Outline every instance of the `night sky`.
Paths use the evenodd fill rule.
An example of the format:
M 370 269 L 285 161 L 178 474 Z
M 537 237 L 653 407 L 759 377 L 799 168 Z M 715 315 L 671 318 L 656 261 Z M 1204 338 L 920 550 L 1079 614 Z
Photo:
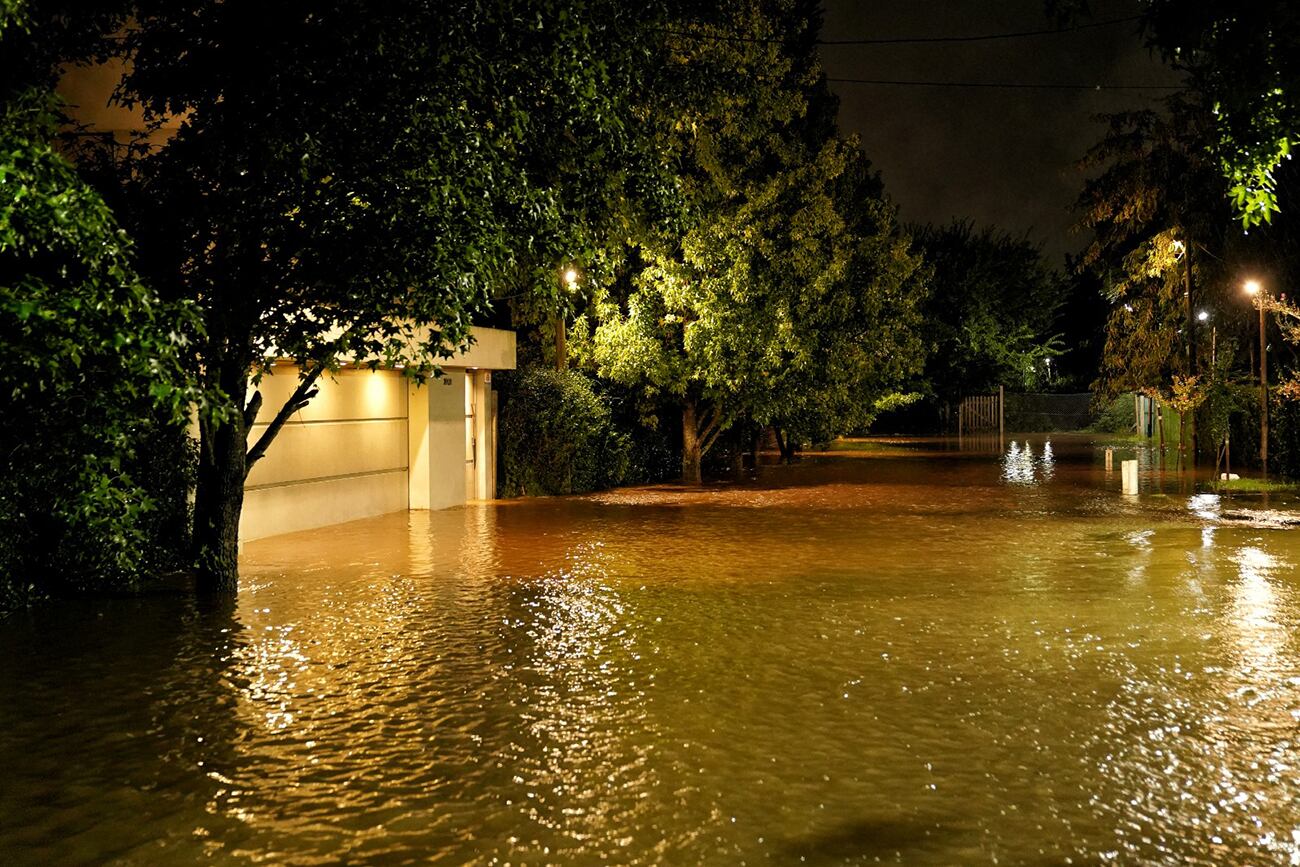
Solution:
M 1069 211 L 1083 180 L 1073 165 L 1102 132 L 1093 115 L 1152 105 L 1166 93 L 1155 91 L 1098 91 L 951 89 L 831 83 L 841 102 L 839 118 L 842 133 L 857 134 L 906 222 L 946 222 L 955 217 L 966 217 L 1041 241 L 1054 262 L 1085 244 L 1085 236 L 1069 232 L 1075 217 Z M 1142 46 L 1135 21 L 1087 30 L 986 42 L 820 47 L 828 77 L 939 81 L 1170 85 L 1179 80 Z M 827 0 L 823 40 L 976 35 L 1051 28 L 1040 0 Z M 1136 15 L 1140 5 L 1132 0 L 1103 0 L 1092 3 L 1092 22 Z

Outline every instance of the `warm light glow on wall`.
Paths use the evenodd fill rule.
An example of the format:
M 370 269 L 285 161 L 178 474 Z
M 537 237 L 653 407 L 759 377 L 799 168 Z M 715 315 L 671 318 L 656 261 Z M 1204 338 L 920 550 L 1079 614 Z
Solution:
M 367 376 L 363 392 L 366 411 L 371 417 L 385 417 L 389 415 L 390 389 L 389 378 L 393 375 L 378 371 L 367 371 L 362 375 Z

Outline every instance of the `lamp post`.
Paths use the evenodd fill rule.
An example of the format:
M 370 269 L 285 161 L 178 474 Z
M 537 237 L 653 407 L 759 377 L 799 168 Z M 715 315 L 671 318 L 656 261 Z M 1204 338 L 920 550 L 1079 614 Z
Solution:
M 1175 240 L 1173 244 L 1176 257 L 1182 260 L 1184 283 L 1184 302 L 1187 334 L 1186 347 L 1187 371 L 1189 376 L 1195 376 L 1197 372 L 1196 343 L 1195 322 L 1193 316 L 1192 273 L 1193 266 L 1191 244 L 1182 240 Z M 1198 448 L 1198 435 L 1195 409 L 1191 413 L 1191 463 L 1195 467 Z
M 564 370 L 567 366 L 566 329 L 563 304 L 559 304 L 557 308 L 555 320 L 555 353 L 557 370 Z M 562 275 L 562 289 L 570 291 L 575 287 L 578 280 L 578 272 L 572 268 L 567 268 Z
M 1215 369 L 1217 365 L 1217 325 L 1212 325 L 1211 358 L 1211 377 L 1213 378 Z M 1203 323 L 1209 320 L 1210 316 L 1209 311 L 1202 310 L 1197 313 L 1197 320 Z
M 1267 464 L 1268 454 L 1268 396 L 1266 346 L 1265 301 L 1263 285 L 1257 280 L 1251 279 L 1244 282 L 1243 289 L 1247 294 L 1255 298 L 1259 313 L 1259 348 L 1260 370 L 1260 407 L 1261 423 L 1260 458 L 1263 472 L 1266 477 L 1269 470 Z

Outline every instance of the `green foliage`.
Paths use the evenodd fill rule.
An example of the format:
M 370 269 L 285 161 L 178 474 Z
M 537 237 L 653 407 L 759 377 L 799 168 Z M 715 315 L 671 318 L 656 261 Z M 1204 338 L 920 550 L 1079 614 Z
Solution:
M 1096 418 L 1088 429 L 1092 432 L 1114 434 L 1134 434 L 1135 420 L 1134 396 L 1131 392 L 1117 395 L 1106 400 Z
M 35 89 L 5 101 L 0 113 L 0 354 L 0 392 L 6 405 L 0 424 L 0 581 L 10 602 L 35 592 L 102 587 L 131 581 L 152 566 L 150 522 L 157 502 L 141 484 L 140 462 L 164 430 L 183 424 L 187 406 L 198 398 L 183 370 L 183 357 L 197 324 L 189 308 L 164 303 L 138 280 L 129 261 L 129 243 L 102 200 L 52 148 L 53 113 L 50 101 Z
M 0 37 L 4 37 L 6 29 L 13 28 L 26 29 L 26 0 L 0 0 Z
M 1000 385 L 1037 391 L 1046 384 L 1049 373 L 1048 362 L 1062 353 L 1061 340 L 1054 331 L 1058 312 L 1067 294 L 1061 276 L 1044 263 L 1040 249 L 1025 238 L 1017 238 L 986 228 L 977 232 L 969 221 L 957 221 L 946 227 L 923 227 L 914 232 L 918 249 L 933 270 L 932 291 L 923 309 L 927 335 L 931 340 L 924 375 L 929 392 L 948 402 L 962 395 L 995 389 Z
M 1257 391 L 1249 387 L 1230 383 L 1217 378 L 1210 383 L 1205 401 L 1198 411 L 1197 418 L 1202 442 L 1213 448 L 1217 448 L 1226 435 L 1235 434 L 1233 416 L 1253 415 L 1257 424 Z M 1248 452 L 1241 452 L 1243 457 Z
M 1270 429 L 1269 462 L 1271 470 L 1292 479 L 1300 479 L 1300 403 L 1293 401 L 1281 401 L 1274 398 L 1270 404 Z M 1256 389 L 1256 407 L 1258 406 Z
M 1300 55 L 1300 19 L 1292 4 L 1275 0 L 1151 0 L 1143 15 L 1148 43 L 1186 75 L 1188 85 L 1214 110 L 1214 136 L 1206 140 L 1206 152 L 1213 155 L 1227 184 L 1232 203 L 1244 227 L 1270 222 L 1279 209 L 1276 170 L 1290 155 L 1291 147 L 1300 137 L 1300 69 L 1294 59 Z
M 1214 482 L 1214 489 L 1218 491 L 1239 492 L 1246 493 L 1279 493 L 1296 491 L 1299 486 L 1293 482 L 1286 482 L 1257 478 L 1238 478 L 1240 479 L 1221 480 Z
M 817 20 L 807 2 L 722 3 L 674 22 L 668 40 L 671 78 L 684 83 L 645 106 L 653 129 L 661 130 L 662 148 L 676 167 L 684 208 L 681 220 L 646 227 L 630 236 L 621 271 L 593 293 L 591 320 L 579 322 L 572 333 L 576 356 L 606 377 L 653 398 L 685 407 L 686 445 L 697 461 L 737 419 L 822 430 L 857 425 L 918 354 L 912 331 L 919 262 L 896 232 L 893 214 L 856 143 L 833 136 L 833 107 L 812 47 Z
M 581 493 L 611 487 L 626 482 L 632 469 L 633 449 L 631 437 L 617 426 L 609 403 L 598 394 L 589 378 L 576 371 L 535 367 L 509 377 L 501 376 L 503 399 L 498 426 L 500 442 L 500 491 L 503 496 Z
M 346 357 L 425 372 L 465 341 L 471 319 L 486 312 L 495 285 L 523 262 L 544 261 L 547 273 L 569 252 L 596 195 L 611 183 L 596 177 L 592 167 L 608 168 L 609 151 L 625 151 L 622 116 L 610 106 L 604 63 L 590 61 L 627 17 L 600 3 L 534 1 L 524 5 L 426 2 L 341 4 L 312 12 L 169 0 L 143 4 L 122 48 L 133 60 L 121 94 L 161 125 L 186 111 L 174 136 L 139 166 L 137 199 L 141 236 L 160 260 L 159 282 L 200 301 L 214 333 L 206 357 L 233 343 L 249 368 L 287 354 L 305 370 L 330 368 Z
M 1221 180 L 1202 145 L 1212 129 L 1212 117 L 1196 100 L 1181 96 L 1167 101 L 1165 113 L 1148 110 L 1108 115 L 1105 135 L 1080 162 L 1080 169 L 1092 173 L 1076 204 L 1081 226 L 1093 235 L 1079 263 L 1100 281 L 1111 307 L 1096 389 L 1104 395 L 1153 389 L 1169 393 L 1175 375 L 1192 376 L 1186 351 L 1189 324 L 1186 295 L 1189 269 L 1197 307 L 1210 306 L 1231 276 L 1225 269 L 1224 227 L 1230 223 Z M 1193 331 L 1198 342 L 1210 335 Z
M 196 347 L 197 368 L 229 401 L 223 422 L 203 422 L 196 510 L 200 573 L 211 587 L 231 590 L 236 580 L 235 534 L 245 473 L 268 449 L 282 421 L 311 398 L 315 381 L 345 361 L 400 367 L 419 380 L 466 343 L 471 322 L 484 320 L 502 286 L 559 301 L 554 272 L 626 219 L 625 201 L 653 201 L 663 190 L 625 99 L 650 59 L 636 49 L 656 6 L 599 0 L 522 0 L 506 3 L 471 0 L 359 0 L 330 4 L 295 2 L 259 6 L 203 0 L 143 0 L 117 48 L 129 62 L 118 93 L 124 103 L 141 108 L 154 128 L 154 144 L 131 169 L 131 223 L 154 282 L 170 296 L 198 303 L 208 337 Z M 245 376 L 286 355 L 303 371 L 299 389 L 284 406 L 267 408 L 273 421 L 250 448 L 245 434 L 262 400 Z

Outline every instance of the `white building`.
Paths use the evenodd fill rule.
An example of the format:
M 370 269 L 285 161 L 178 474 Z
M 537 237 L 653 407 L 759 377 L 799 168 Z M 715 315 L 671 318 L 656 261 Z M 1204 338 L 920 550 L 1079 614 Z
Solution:
M 496 496 L 496 393 L 491 386 L 492 371 L 515 369 L 515 333 L 487 328 L 473 328 L 474 344 L 463 354 L 442 363 L 443 376 L 417 387 L 396 371 L 349 368 L 321 382 L 319 394 L 287 422 L 247 479 L 240 529 L 241 542 L 398 511 L 444 508 Z M 283 364 L 259 384 L 264 398 L 262 409 L 248 436 L 253 443 L 298 384 L 296 367 Z

